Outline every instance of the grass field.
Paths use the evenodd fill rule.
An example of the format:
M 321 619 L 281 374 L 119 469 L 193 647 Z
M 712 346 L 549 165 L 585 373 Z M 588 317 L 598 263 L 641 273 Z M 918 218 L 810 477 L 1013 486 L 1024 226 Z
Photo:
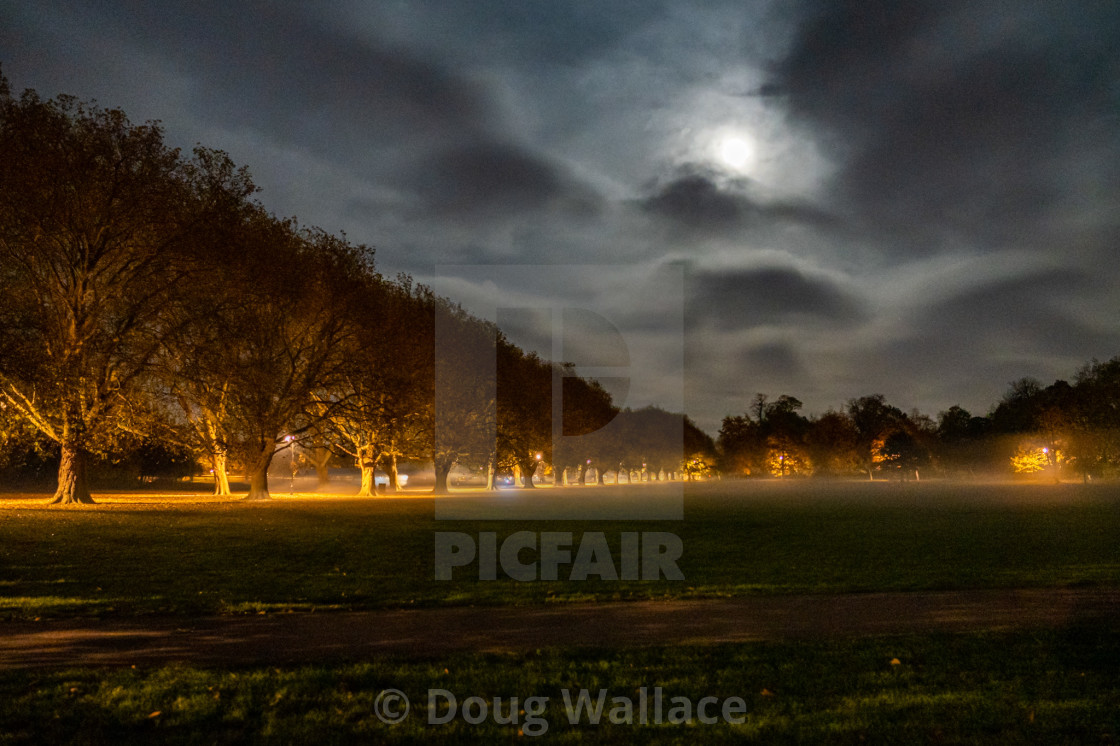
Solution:
M 178 494 L 102 495 L 97 507 L 45 508 L 43 496 L 0 495 L 0 619 L 130 617 L 450 605 L 532 604 L 590 600 L 1009 587 L 1120 586 L 1120 488 L 1114 485 L 799 484 L 690 484 L 682 521 L 437 521 L 431 496 L 353 499 L 305 495 L 258 504 Z M 1107 620 L 1097 626 L 1010 633 L 933 634 L 824 641 L 625 649 L 542 650 L 520 655 L 465 654 L 420 660 L 386 658 L 348 665 L 219 669 L 169 665 L 136 668 L 0 671 L 0 744 L 63 742 L 273 743 L 484 742 L 515 740 L 526 725 L 468 724 L 459 717 L 439 727 L 425 723 L 425 693 L 436 686 L 464 697 L 547 697 L 547 738 L 561 742 L 654 743 L 1114 743 L 1120 736 L 1120 628 Z M 683 539 L 682 582 L 433 581 L 433 533 L 496 531 L 502 537 L 523 529 L 574 532 L 670 531 Z M 583 688 L 636 699 L 641 686 L 662 686 L 666 697 L 741 697 L 747 706 L 742 724 L 654 725 L 569 724 L 560 694 Z M 584 500 L 598 510 L 614 499 L 642 499 L 654 493 L 640 486 L 615 490 L 511 492 L 510 500 Z M 414 711 L 399 726 L 384 725 L 374 714 L 377 694 L 388 687 L 405 691 Z
M 546 736 L 545 743 L 927 743 L 1012 744 L 1113 743 L 1120 734 L 1120 630 L 1076 629 L 1034 634 L 986 634 L 877 638 L 843 642 L 537 652 L 524 655 L 461 655 L 425 662 L 381 660 L 347 666 L 218 670 L 176 666 L 106 671 L 79 669 L 36 674 L 0 672 L 0 743 L 358 743 L 408 742 L 491 743 L 518 740 L 519 733 Z M 670 698 L 683 696 L 695 705 L 707 695 L 722 701 L 738 696 L 744 703 L 743 723 L 669 724 Z M 458 714 L 447 723 L 428 723 L 428 689 L 446 689 L 461 703 L 469 696 L 481 697 L 491 708 L 487 718 L 474 725 Z M 634 701 L 637 721 L 641 686 L 650 698 L 656 685 L 663 688 L 662 724 L 612 724 L 610 713 L 616 695 Z M 377 695 L 387 687 L 402 690 L 413 704 L 409 715 L 398 725 L 383 724 L 375 715 Z M 564 689 L 574 701 L 580 689 L 609 692 L 597 726 L 585 709 L 572 726 L 565 706 Z M 519 697 L 518 724 L 496 724 L 492 710 L 495 696 L 503 698 L 502 715 L 510 716 L 510 697 Z M 525 702 L 528 697 L 548 697 L 538 710 Z M 652 705 L 647 704 L 647 721 L 654 721 Z M 436 706 L 437 717 L 448 709 Z
M 82 615 L 195 614 L 461 604 L 529 604 L 567 601 L 730 596 L 750 594 L 1095 585 L 1120 585 L 1120 489 L 1114 486 L 1048 485 L 842 484 L 824 488 L 803 483 L 697 485 L 687 490 L 684 521 L 494 521 L 477 523 L 435 520 L 432 497 L 343 499 L 338 497 L 286 497 L 264 504 L 175 495 L 163 497 L 141 494 L 102 497 L 102 505 L 84 508 L 48 508 L 38 499 L 0 499 L 0 619 Z M 497 532 L 500 538 L 523 529 L 538 531 L 601 531 L 613 542 L 623 530 L 670 531 L 682 537 L 684 581 L 517 582 L 506 578 L 480 583 L 467 567 L 451 582 L 433 579 L 433 535 L 436 531 Z M 644 486 L 625 491 L 568 492 L 596 507 L 611 499 L 642 499 Z M 517 493 L 513 500 L 556 500 L 560 491 L 541 490 L 534 494 Z

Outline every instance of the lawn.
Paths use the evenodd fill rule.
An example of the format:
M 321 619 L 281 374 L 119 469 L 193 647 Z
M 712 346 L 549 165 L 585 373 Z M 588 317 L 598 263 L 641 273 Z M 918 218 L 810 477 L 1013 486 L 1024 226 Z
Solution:
M 475 604 L 531 604 L 563 601 L 1007 587 L 1120 585 L 1120 490 L 1114 485 L 980 485 L 853 483 L 825 486 L 800 482 L 689 485 L 683 521 L 435 521 L 432 497 L 346 499 L 335 496 L 296 495 L 261 504 L 185 495 L 124 494 L 100 496 L 101 506 L 48 509 L 40 499 L 0 498 L 0 618 L 226 613 Z M 602 531 L 614 547 L 624 531 L 667 531 L 681 536 L 683 581 L 546 581 L 522 583 L 506 578 L 479 583 L 476 566 L 458 569 L 454 581 L 433 579 L 433 538 L 436 531 L 497 532 L 498 539 L 525 530 L 572 532 L 577 541 L 584 531 Z M 509 500 L 584 500 L 599 508 L 610 500 L 642 500 L 653 488 L 641 485 L 629 489 L 511 492 Z
M 264 505 L 181 494 L 134 493 L 99 496 L 99 506 L 46 508 L 43 496 L 0 496 L 0 619 L 124 617 L 450 605 L 533 604 L 588 600 L 1015 587 L 1120 585 L 1120 489 L 1115 485 L 814 484 L 814 482 L 688 485 L 682 521 L 437 521 L 431 496 L 356 499 L 322 495 L 284 496 Z M 612 649 L 547 649 L 521 654 L 378 659 L 343 665 L 253 668 L 164 665 L 126 669 L 67 669 L 0 672 L 0 745 L 51 742 L 281 743 L 492 742 L 546 730 L 550 741 L 594 743 L 915 743 L 1112 743 L 1120 736 L 1120 631 L 1114 619 L 1091 626 L 1024 632 L 914 635 L 843 640 Z M 437 531 L 494 532 L 501 538 L 523 531 L 603 531 L 613 543 L 625 531 L 666 531 L 681 536 L 683 581 L 481 582 L 468 576 L 445 582 L 433 580 L 433 535 Z M 640 701 L 640 689 L 660 686 L 665 697 L 743 699 L 742 723 L 616 724 L 609 721 L 614 696 Z M 426 696 L 434 688 L 487 701 L 519 697 L 518 724 L 467 723 L 460 714 L 442 726 L 427 723 Z M 508 493 L 508 501 L 586 501 L 588 513 L 611 511 L 611 501 L 652 499 L 657 488 L 642 487 Z M 570 725 L 562 696 L 582 689 L 609 693 L 601 723 Z M 390 727 L 375 717 L 378 693 L 400 688 L 414 704 L 404 722 Z M 526 697 L 548 698 L 535 718 Z
M 988 633 L 889 637 L 825 643 L 812 642 L 613 650 L 539 651 L 520 655 L 466 654 L 428 661 L 381 660 L 335 667 L 213 669 L 173 666 L 133 669 L 0 673 L 0 744 L 161 742 L 166 743 L 361 743 L 404 742 L 491 743 L 518 739 L 519 732 L 563 743 L 1038 743 L 1113 743 L 1120 734 L 1120 629 L 1080 628 L 1031 634 Z M 672 697 L 684 697 L 696 707 L 703 697 L 743 700 L 742 722 L 727 723 L 720 712 L 711 723 L 668 723 Z M 378 694 L 387 688 L 400 689 L 413 705 L 401 723 L 391 726 L 377 719 Z M 455 697 L 460 710 L 446 723 L 429 724 L 428 691 L 442 688 Z M 598 725 L 584 709 L 571 725 L 563 693 L 574 702 L 585 688 L 593 698 L 607 690 Z M 473 725 L 461 715 L 466 698 L 479 696 L 489 707 L 485 719 L 473 708 Z M 632 724 L 610 722 L 625 714 L 615 696 L 633 701 Z M 654 723 L 654 687 L 662 687 L 662 723 Z M 517 713 L 518 723 L 495 724 L 493 714 L 497 696 L 502 717 Z M 445 696 L 433 698 L 437 721 L 447 713 Z M 646 725 L 640 722 L 641 687 L 647 691 Z M 520 699 L 516 710 L 509 710 L 512 696 Z

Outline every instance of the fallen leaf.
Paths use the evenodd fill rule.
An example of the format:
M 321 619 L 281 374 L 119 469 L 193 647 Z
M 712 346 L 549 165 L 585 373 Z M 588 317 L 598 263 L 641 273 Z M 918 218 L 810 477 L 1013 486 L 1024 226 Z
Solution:
M 893 658 L 890 662 L 890 665 L 894 666 L 899 665 L 901 665 L 901 661 L 897 658 Z
M 148 717 L 148 719 L 153 719 L 158 717 L 162 714 L 161 711 L 153 711 Z

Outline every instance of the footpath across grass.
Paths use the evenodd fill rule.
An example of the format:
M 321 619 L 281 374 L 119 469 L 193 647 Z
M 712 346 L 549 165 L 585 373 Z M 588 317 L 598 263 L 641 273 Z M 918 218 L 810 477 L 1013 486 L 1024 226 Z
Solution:
M 456 655 L 441 660 L 409 661 L 389 659 L 335 667 L 263 668 L 218 670 L 177 666 L 131 669 L 0 673 L 0 744 L 78 743 L 378 743 L 395 742 L 496 743 L 545 735 L 550 743 L 837 743 L 1102 744 L 1120 740 L 1120 629 L 1099 626 L 1035 633 L 901 636 L 845 641 L 614 650 L 542 651 L 521 655 Z M 377 717 L 387 688 L 407 695 L 412 707 L 399 724 L 387 724 Z M 606 691 L 597 725 L 588 709 L 579 710 L 573 725 L 565 697 L 575 704 L 584 689 L 594 702 Z M 693 709 L 690 723 L 668 723 L 673 698 L 687 699 Z M 652 702 L 656 686 L 662 688 L 662 722 L 657 724 Z M 700 723 L 697 710 L 704 697 L 715 698 L 705 713 L 716 722 Z M 728 722 L 721 707 L 734 697 L 743 703 Z M 428 692 L 443 689 L 456 699 L 457 713 L 448 718 L 448 695 Z M 486 715 L 476 702 L 463 714 L 469 696 L 486 702 Z M 632 723 L 623 722 L 625 701 L 632 703 Z M 647 694 L 644 725 L 641 708 L 642 688 Z M 403 713 L 398 701 L 389 710 Z
M 435 520 L 432 497 L 346 499 L 308 494 L 264 504 L 177 495 L 130 494 L 104 497 L 98 506 L 60 509 L 44 507 L 42 499 L 0 498 L 0 619 L 161 614 L 186 615 L 475 604 L 479 605 L 808 593 L 1120 585 L 1120 489 L 1115 485 L 978 485 L 851 483 L 828 486 L 800 481 L 792 484 L 726 483 L 688 486 L 683 521 L 502 521 L 470 522 Z M 518 582 L 500 575 L 496 581 L 478 582 L 476 565 L 457 570 L 453 581 L 433 580 L 434 533 L 441 531 L 496 532 L 499 540 L 519 530 L 572 532 L 577 544 L 584 531 L 604 532 L 616 551 L 622 531 L 667 531 L 681 536 L 683 581 L 566 581 Z M 510 491 L 509 500 L 563 500 L 644 499 L 649 485 L 606 490 Z

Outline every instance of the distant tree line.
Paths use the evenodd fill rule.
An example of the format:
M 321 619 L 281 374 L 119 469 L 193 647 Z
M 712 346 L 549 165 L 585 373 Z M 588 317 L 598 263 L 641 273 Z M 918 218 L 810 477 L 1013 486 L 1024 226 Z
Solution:
M 200 464 L 213 473 L 216 493 L 230 493 L 229 471 L 246 474 L 250 499 L 269 498 L 268 469 L 278 451 L 298 444 L 324 479 L 331 459 L 344 457 L 361 470 L 361 495 L 373 492 L 375 469 L 387 471 L 391 490 L 397 488 L 399 460 L 434 462 L 437 490 L 444 490 L 453 464 L 481 469 L 493 487 L 495 473 L 515 470 L 528 487 L 539 470 L 550 469 L 556 481 L 584 482 L 589 470 L 650 478 L 704 472 L 714 461 L 714 443 L 684 416 L 653 408 L 621 412 L 601 385 L 516 347 L 498 329 L 403 275 L 388 279 L 376 270 L 372 248 L 267 212 L 253 197 L 257 190 L 248 173 L 219 151 L 198 147 L 188 156 L 166 145 L 158 124 L 133 125 L 119 109 L 105 109 L 65 96 L 43 101 L 33 90 L 16 97 L 0 75 L 0 475 L 42 476 L 57 464 L 56 503 L 90 502 L 90 468 L 134 470 L 138 475 L 184 475 Z M 563 385 L 562 423 L 553 428 L 553 385 Z
M 958 405 L 939 413 L 936 420 L 916 411 L 906 413 L 887 403 L 881 394 L 852 399 L 843 408 L 812 417 L 801 415 L 802 402 L 785 394 L 773 401 L 758 393 L 745 414 L 724 418 L 717 440 L 720 470 L 727 476 L 759 477 L 867 475 L 919 480 L 923 473 L 954 476 L 998 475 L 1012 473 L 1087 480 L 1115 476 L 1120 472 L 1120 356 L 1106 362 L 1092 361 L 1077 372 L 1072 384 L 1061 379 L 1048 386 L 1028 377 L 1013 382 L 1001 400 L 984 416 L 975 416 Z

